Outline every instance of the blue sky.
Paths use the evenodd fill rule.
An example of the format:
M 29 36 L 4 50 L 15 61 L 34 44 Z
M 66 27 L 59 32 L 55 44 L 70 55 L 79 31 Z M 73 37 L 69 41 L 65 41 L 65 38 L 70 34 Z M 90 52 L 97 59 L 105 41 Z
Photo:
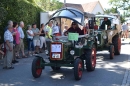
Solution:
M 99 1 L 97 0 L 66 0 L 66 3 L 71 3 L 80 4 L 90 2 L 95 1 Z M 104 8 L 110 8 L 110 5 L 108 4 L 109 0 L 99 0 L 103 7 Z M 64 2 L 64 0 L 60 0 L 58 1 Z

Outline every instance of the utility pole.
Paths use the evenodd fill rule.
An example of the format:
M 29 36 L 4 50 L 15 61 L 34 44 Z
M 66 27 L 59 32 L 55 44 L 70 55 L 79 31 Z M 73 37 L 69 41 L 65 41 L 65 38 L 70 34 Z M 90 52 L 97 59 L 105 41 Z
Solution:
M 66 7 L 65 4 L 66 4 L 66 0 L 64 0 L 64 7 Z

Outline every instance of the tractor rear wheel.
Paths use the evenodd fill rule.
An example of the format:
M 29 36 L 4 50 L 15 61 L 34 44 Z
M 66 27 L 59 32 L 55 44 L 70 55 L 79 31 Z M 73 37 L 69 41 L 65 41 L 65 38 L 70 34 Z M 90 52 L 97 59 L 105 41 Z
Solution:
M 75 80 L 80 80 L 82 78 L 83 68 L 83 64 L 81 59 L 79 58 L 77 58 L 74 62 L 74 74 Z
M 96 48 L 94 44 L 92 47 L 92 49 L 87 49 L 85 54 L 86 62 L 86 67 L 87 71 L 94 71 L 96 66 Z
M 117 55 L 120 55 L 121 49 L 121 40 L 120 35 L 117 35 L 113 37 L 113 42 L 115 53 L 113 54 Z
M 41 76 L 42 70 L 44 67 L 41 66 L 41 61 L 42 63 L 43 59 L 39 57 L 35 57 L 32 63 L 32 73 L 33 77 L 38 78 Z

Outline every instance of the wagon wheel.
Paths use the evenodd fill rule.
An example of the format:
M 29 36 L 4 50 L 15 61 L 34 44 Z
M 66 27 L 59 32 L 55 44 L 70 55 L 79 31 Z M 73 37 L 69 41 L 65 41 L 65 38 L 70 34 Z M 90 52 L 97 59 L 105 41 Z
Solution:
M 33 77 L 38 78 L 41 76 L 42 70 L 44 67 L 41 66 L 41 62 L 44 60 L 43 59 L 39 57 L 35 57 L 32 63 L 32 73 Z M 41 61 L 41 60 L 42 60 L 42 61 Z
M 86 60 L 86 67 L 87 71 L 94 71 L 96 66 L 96 48 L 94 44 L 91 49 L 87 49 L 86 52 L 85 56 Z
M 113 59 L 114 57 L 114 46 L 112 45 L 110 45 L 110 59 Z
M 60 70 L 60 67 L 51 66 L 52 69 L 55 70 Z
M 80 80 L 82 77 L 83 65 L 82 60 L 79 58 L 77 58 L 74 62 L 74 72 L 75 80 Z
M 119 35 L 117 35 L 113 37 L 113 42 L 115 53 L 113 54 L 117 55 L 120 55 L 121 49 L 121 39 Z

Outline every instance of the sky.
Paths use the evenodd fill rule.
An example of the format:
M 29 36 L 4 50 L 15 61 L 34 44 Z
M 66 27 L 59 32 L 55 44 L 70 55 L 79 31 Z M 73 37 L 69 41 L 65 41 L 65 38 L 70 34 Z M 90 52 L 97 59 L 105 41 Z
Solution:
M 109 0 L 66 0 L 66 3 L 70 3 L 81 4 L 94 1 L 100 1 L 100 2 L 103 7 L 103 8 L 108 9 L 106 8 L 110 8 L 110 5 L 108 4 Z M 60 0 L 58 1 L 64 2 L 64 0 Z

